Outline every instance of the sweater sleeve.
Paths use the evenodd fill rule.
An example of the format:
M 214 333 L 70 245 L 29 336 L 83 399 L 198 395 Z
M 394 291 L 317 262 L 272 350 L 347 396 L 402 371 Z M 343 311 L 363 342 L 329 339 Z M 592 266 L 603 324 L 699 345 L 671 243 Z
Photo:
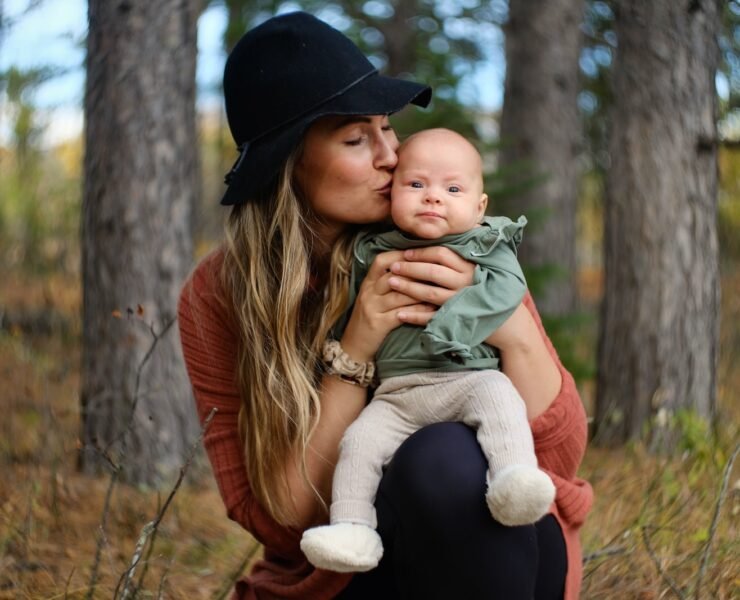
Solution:
M 217 252 L 205 258 L 197 267 L 182 289 L 178 305 L 178 319 L 183 352 L 201 423 L 215 407 L 217 411 L 204 437 L 204 446 L 229 517 L 248 531 L 261 543 L 284 554 L 294 554 L 297 550 L 297 534 L 275 523 L 256 501 L 248 481 L 243 453 L 244 446 L 239 435 L 238 420 L 240 400 L 236 382 L 237 338 L 220 293 L 219 273 L 223 257 L 222 252 Z
M 582 524 L 593 502 L 593 492 L 589 483 L 576 475 L 584 455 L 587 441 L 587 424 L 585 411 L 572 376 L 563 366 L 552 344 L 545 331 L 531 295 L 527 293 L 523 302 L 532 315 L 551 355 L 561 375 L 562 382 L 560 391 L 546 411 L 531 422 L 535 448 L 539 464 L 551 477 L 556 487 L 556 504 L 561 515 L 566 522 L 576 526 Z

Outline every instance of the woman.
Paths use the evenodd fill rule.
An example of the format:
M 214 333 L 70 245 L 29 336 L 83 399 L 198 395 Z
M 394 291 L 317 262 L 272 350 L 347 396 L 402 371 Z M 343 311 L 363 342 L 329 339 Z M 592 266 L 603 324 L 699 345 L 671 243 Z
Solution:
M 540 465 L 552 477 L 558 491 L 551 513 L 534 526 L 505 527 L 492 520 L 484 502 L 486 465 L 472 431 L 457 422 L 424 427 L 401 446 L 386 470 L 376 501 L 378 528 L 387 552 L 377 569 L 357 576 L 312 569 L 299 550 L 301 531 L 326 519 L 339 440 L 367 402 L 367 381 L 350 371 L 331 374 L 320 359 L 332 325 L 344 309 L 353 237 L 359 228 L 388 218 L 390 185 L 398 141 L 386 117 L 410 103 L 426 106 L 431 91 L 414 83 L 382 77 L 346 37 L 304 12 L 275 17 L 247 33 L 230 54 L 223 79 L 227 118 L 241 155 L 227 177 L 228 189 L 222 203 L 233 206 L 224 247 L 200 262 L 180 297 L 179 322 L 184 354 L 201 419 L 218 407 L 204 442 L 229 515 L 264 544 L 264 558 L 236 588 L 237 598 L 518 598 L 577 598 L 580 578 L 579 528 L 591 504 L 591 487 L 574 477 L 585 447 L 586 419 L 571 376 L 560 365 L 529 297 L 487 342 L 500 348 L 503 368 L 525 400 Z M 362 286 L 339 344 L 347 364 L 368 366 L 386 334 L 402 323 L 424 325 L 436 307 L 472 281 L 473 267 L 450 251 L 434 247 L 407 252 L 388 252 L 377 256 Z

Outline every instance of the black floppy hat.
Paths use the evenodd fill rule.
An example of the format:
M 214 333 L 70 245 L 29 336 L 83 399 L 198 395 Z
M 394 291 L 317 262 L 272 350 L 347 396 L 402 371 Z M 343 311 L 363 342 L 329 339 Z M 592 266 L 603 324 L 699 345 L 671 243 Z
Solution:
M 235 205 L 256 198 L 272 183 L 291 152 L 299 142 L 309 125 L 322 116 L 335 115 L 377 115 L 395 113 L 410 103 L 425 107 L 431 99 L 431 88 L 413 82 L 382 76 L 356 46 L 346 36 L 313 16 L 303 12 L 294 12 L 272 18 L 246 33 L 238 42 L 227 59 L 224 75 L 224 95 L 228 125 L 241 154 L 226 177 L 227 189 L 220 204 Z

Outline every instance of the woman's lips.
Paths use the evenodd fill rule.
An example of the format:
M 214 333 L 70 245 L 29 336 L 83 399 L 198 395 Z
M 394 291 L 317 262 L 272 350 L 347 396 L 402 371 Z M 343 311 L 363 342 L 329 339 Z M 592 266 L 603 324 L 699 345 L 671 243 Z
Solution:
M 391 192 L 392 186 L 392 181 L 390 181 L 381 187 L 377 188 L 376 187 L 376 192 L 382 195 L 384 195 L 389 196 Z

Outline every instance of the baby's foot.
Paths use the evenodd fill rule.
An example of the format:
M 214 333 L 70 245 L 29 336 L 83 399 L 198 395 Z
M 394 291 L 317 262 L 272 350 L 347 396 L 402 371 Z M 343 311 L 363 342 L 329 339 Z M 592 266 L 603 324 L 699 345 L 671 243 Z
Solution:
M 368 571 L 376 567 L 383 553 L 383 546 L 379 535 L 374 529 L 366 525 L 344 522 L 331 525 L 321 526 L 309 529 L 304 532 L 300 544 L 301 549 L 311 563 L 318 568 L 339 572 L 361 572 Z
M 497 521 L 508 526 L 514 526 L 534 523 L 546 514 L 555 497 L 555 488 L 549 476 L 536 467 L 516 464 L 508 466 L 495 473 L 489 484 L 486 499 L 490 512 Z

